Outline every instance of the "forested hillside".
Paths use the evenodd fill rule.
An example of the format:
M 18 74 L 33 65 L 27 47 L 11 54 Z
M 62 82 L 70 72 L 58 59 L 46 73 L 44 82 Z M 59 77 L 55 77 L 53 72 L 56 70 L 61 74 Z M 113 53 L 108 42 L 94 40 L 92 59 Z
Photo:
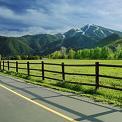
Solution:
M 121 47 L 122 43 L 122 34 L 121 32 L 109 29 L 95 25 L 90 25 L 88 24 L 79 29 L 72 29 L 62 34 L 61 33 L 50 35 L 52 34 L 45 34 L 31 35 L 27 35 L 20 37 L 6 37 L 0 36 L 0 53 L 2 56 L 6 56 L 25 55 L 39 55 L 43 56 L 51 54 L 56 51 L 60 50 L 62 46 L 63 47 L 64 47 L 68 50 L 72 49 L 77 50 L 86 49 L 90 49 L 98 47 L 110 47 L 113 51 L 119 44 Z

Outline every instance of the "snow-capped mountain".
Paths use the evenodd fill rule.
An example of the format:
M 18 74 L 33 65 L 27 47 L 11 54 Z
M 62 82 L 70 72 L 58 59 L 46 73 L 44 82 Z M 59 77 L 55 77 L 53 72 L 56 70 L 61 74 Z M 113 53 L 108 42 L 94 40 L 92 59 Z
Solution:
M 92 24 L 88 24 L 79 29 L 72 29 L 68 31 L 65 34 L 64 32 L 65 38 L 63 42 L 64 46 L 68 48 L 69 47 L 77 49 L 82 48 L 91 48 L 95 46 L 96 46 L 97 43 L 103 39 L 113 34 L 118 34 L 118 36 L 122 37 L 122 32 L 117 31 L 110 29 L 99 26 Z
M 120 39 L 121 36 L 122 38 L 122 32 L 117 31 L 106 28 L 100 26 L 87 24 L 81 28 L 77 29 L 72 29 L 62 34 L 60 33 L 52 35 L 53 34 L 44 34 L 30 35 L 26 35 L 22 37 L 4 37 L 0 36 L 0 49 L 1 55 L 7 56 L 14 55 L 46 55 L 51 53 L 57 50 L 61 50 L 60 49 L 62 46 L 68 48 L 79 49 L 90 48 L 94 48 L 98 46 L 103 46 L 110 45 L 112 42 L 112 47 L 114 47 L 115 41 L 116 40 Z M 119 40 L 120 44 L 122 44 L 122 41 L 120 41 Z M 116 44 L 118 44 L 118 41 L 117 42 Z
M 68 31 L 65 33 L 64 34 L 67 38 L 72 37 L 76 35 L 78 34 L 76 33 L 78 33 L 85 36 L 98 39 L 99 40 L 105 38 L 110 35 L 114 33 L 121 35 L 122 35 L 122 33 L 121 32 L 106 28 L 96 25 L 92 24 L 88 24 L 79 29 L 72 29 Z
M 92 25 L 88 24 L 89 25 L 86 25 L 83 27 L 81 29 L 83 35 L 89 36 L 92 37 L 90 36 L 95 36 L 99 38 L 104 38 L 112 34 L 113 33 L 115 32 L 109 29 L 104 28 L 96 25 Z

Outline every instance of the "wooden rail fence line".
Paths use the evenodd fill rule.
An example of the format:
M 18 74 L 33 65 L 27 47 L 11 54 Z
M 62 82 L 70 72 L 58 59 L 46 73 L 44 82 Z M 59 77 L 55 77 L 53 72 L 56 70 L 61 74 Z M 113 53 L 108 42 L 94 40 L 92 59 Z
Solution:
M 10 61 L 0 61 L 0 71 L 5 71 L 5 67 L 7 67 L 8 72 L 12 68 L 16 69 L 16 73 L 19 73 L 19 69 L 27 70 L 27 76 L 41 77 L 43 79 L 41 80 L 49 79 L 61 81 L 66 81 L 65 79 L 65 75 L 70 75 L 87 76 L 94 76 L 95 78 L 95 83 L 93 84 L 87 83 L 75 82 L 67 81 L 67 83 L 82 85 L 94 86 L 96 91 L 98 89 L 101 87 L 106 88 L 117 90 L 118 90 L 122 91 L 122 88 L 118 88 L 109 86 L 101 85 L 99 79 L 101 77 L 105 78 L 120 79 L 122 80 L 122 77 L 110 76 L 106 75 L 102 75 L 99 73 L 100 67 L 111 67 L 122 68 L 122 65 L 115 65 L 101 64 L 98 62 L 97 62 L 94 64 L 82 64 L 76 65 L 72 64 L 68 64 L 60 63 L 62 64 L 48 63 L 44 63 L 43 61 L 40 63 L 30 63 L 29 60 L 27 63 L 17 62 L 19 61 L 14 62 Z M 85 74 L 75 73 L 71 73 L 65 72 L 65 67 L 95 67 L 95 74 Z M 60 66 L 61 66 L 62 71 L 61 72 L 57 71 L 47 70 L 45 69 L 45 65 Z M 62 79 L 58 79 L 45 76 L 45 72 L 57 73 L 62 75 Z M 41 69 L 35 69 L 30 68 L 30 65 L 32 64 L 36 65 L 39 64 L 41 65 Z M 42 75 L 38 76 L 33 74 L 30 74 L 31 69 L 32 70 L 38 71 L 42 72 L 40 74 Z M 26 65 L 26 68 L 19 67 L 19 64 L 23 64 Z M 15 66 L 10 66 L 10 64 L 15 64 Z M 5 65 L 6 64 L 8 65 Z

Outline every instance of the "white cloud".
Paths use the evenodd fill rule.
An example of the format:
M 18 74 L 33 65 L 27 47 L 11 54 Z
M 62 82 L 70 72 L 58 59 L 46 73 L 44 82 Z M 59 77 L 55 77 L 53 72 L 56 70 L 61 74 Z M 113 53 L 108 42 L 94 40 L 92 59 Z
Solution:
M 14 12 L 11 10 L 5 7 L 0 7 L 0 17 L 6 18 L 9 19 L 14 17 Z
M 121 23 L 122 17 L 122 0 L 76 0 L 62 0 L 54 2 L 48 2 L 48 4 L 44 4 L 45 1 L 42 1 L 38 0 L 35 2 L 39 3 L 37 9 L 36 7 L 28 8 L 26 9 L 25 13 L 17 13 L 10 9 L 4 6 L 0 6 L 0 17 L 12 22 L 16 21 L 25 25 L 27 25 L 27 27 L 23 28 L 23 27 L 19 29 L 23 31 L 21 32 L 17 32 L 13 31 L 11 32 L 7 30 L 6 29 L 6 33 L 11 33 L 7 35 L 10 35 L 13 33 L 15 33 L 18 35 L 28 34 L 45 33 L 53 33 L 62 32 L 73 27 L 80 27 L 85 24 L 89 23 L 92 24 L 96 24 L 107 27 L 120 30 L 122 31 L 122 21 Z M 40 6 L 44 6 L 46 8 L 45 10 Z
M 40 11 L 33 9 L 27 9 L 25 14 L 17 14 L 13 11 L 10 9 L 4 7 L 0 7 L 0 11 L 3 11 L 1 12 L 0 13 L 0 17 L 7 19 L 13 20 L 20 21 L 23 23 L 28 24 L 30 23 L 32 26 L 34 22 L 35 25 L 38 25 L 38 21 L 40 21 L 39 24 L 42 20 L 43 21 L 47 19 L 47 16 Z

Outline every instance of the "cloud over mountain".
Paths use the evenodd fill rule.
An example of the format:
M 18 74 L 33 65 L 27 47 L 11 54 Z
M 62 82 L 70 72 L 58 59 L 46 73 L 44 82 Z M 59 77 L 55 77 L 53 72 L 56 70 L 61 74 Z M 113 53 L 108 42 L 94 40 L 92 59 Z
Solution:
M 120 0 L 115 0 L 117 1 L 111 0 L 100 0 L 102 1 L 96 0 L 91 0 L 93 1 L 85 0 L 34 0 L 0 0 L 0 35 L 17 36 L 25 35 L 26 34 L 47 33 L 52 33 L 65 32 L 65 31 L 75 27 L 80 27 L 85 24 L 89 23 L 93 23 L 95 24 L 104 26 L 122 31 L 122 26 L 121 22 L 122 18 L 122 1 Z

